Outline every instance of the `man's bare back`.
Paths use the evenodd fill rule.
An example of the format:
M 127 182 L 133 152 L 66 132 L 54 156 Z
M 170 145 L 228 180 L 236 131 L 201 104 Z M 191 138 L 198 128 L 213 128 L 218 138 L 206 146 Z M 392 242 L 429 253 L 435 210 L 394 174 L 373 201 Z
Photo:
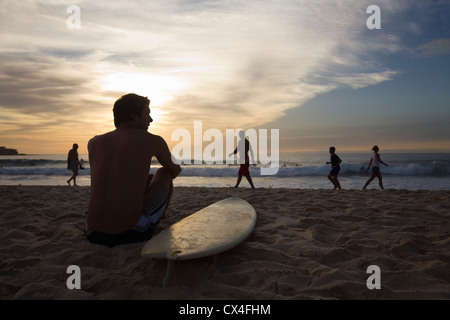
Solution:
M 89 229 L 108 234 L 120 234 L 135 226 L 143 213 L 143 202 L 148 180 L 152 157 L 156 157 L 167 173 L 169 182 L 181 172 L 180 166 L 173 163 L 170 151 L 164 139 L 160 137 L 147 132 L 147 127 L 152 122 L 148 106 L 139 117 L 134 117 L 132 121 L 121 125 L 115 130 L 93 138 L 88 142 L 89 159 L 91 174 L 91 193 L 88 207 L 87 222 Z

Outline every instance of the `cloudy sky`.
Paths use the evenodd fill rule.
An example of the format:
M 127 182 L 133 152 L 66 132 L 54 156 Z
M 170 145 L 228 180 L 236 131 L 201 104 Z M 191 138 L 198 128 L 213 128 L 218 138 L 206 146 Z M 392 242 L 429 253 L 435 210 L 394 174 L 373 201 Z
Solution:
M 450 1 L 397 0 L 357 1 L 334 0 L 298 1 L 239 0 L 229 1 L 170 1 L 166 0 L 138 1 L 28 1 L 0 0 L 0 146 L 15 148 L 24 153 L 66 153 L 74 142 L 80 145 L 79 153 L 87 153 L 86 144 L 92 136 L 113 130 L 112 109 L 114 100 L 131 91 L 151 98 L 151 114 L 154 120 L 149 131 L 164 137 L 171 147 L 179 142 L 170 141 L 173 130 L 184 128 L 193 133 L 194 121 L 202 121 L 203 129 L 279 129 L 281 151 L 327 150 L 331 144 L 339 150 L 369 150 L 376 143 L 384 150 L 450 151 Z M 381 29 L 369 29 L 366 22 L 374 12 L 366 13 L 372 3 L 380 8 Z M 69 9 L 72 4 L 80 9 L 80 28 L 71 28 L 77 21 Z

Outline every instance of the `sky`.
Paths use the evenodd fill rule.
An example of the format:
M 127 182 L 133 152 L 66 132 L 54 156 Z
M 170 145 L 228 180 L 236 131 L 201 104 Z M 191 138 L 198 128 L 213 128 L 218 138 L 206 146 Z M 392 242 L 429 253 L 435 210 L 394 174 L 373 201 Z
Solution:
M 194 121 L 202 121 L 202 130 L 217 129 L 224 133 L 226 129 L 279 129 L 279 152 L 327 151 L 332 144 L 339 151 L 368 151 L 377 143 L 381 150 L 450 152 L 450 1 L 397 0 L 357 1 L 336 0 L 296 1 L 235 0 L 225 1 L 170 1 L 166 0 L 138 1 L 29 1 L 0 0 L 0 145 L 28 154 L 67 153 L 74 142 L 79 144 L 79 154 L 87 153 L 87 143 L 93 136 L 114 130 L 112 108 L 118 97 L 131 92 L 146 96 L 151 100 L 151 115 L 154 120 L 148 131 L 162 136 L 172 149 L 179 141 L 172 141 L 172 133 L 179 129 L 186 129 L 194 135 Z M 380 29 L 367 27 L 371 23 L 379 22 Z M 372 5 L 378 5 L 379 13 L 367 9 Z M 73 4 L 79 9 L 79 18 Z

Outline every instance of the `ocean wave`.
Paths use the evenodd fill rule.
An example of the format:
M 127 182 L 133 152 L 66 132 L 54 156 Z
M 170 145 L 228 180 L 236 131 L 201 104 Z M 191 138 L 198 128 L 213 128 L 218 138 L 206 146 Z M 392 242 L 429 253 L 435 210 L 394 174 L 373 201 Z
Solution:
M 65 175 L 71 175 L 72 173 L 71 171 L 65 168 L 61 167 L 57 168 L 58 167 L 42 167 L 34 166 L 32 167 L 4 167 L 0 169 L 0 175 L 28 176 L 33 176 L 40 175 L 47 176 L 54 175 L 58 176 Z M 86 169 L 78 171 L 79 175 L 90 175 L 90 169 L 86 167 Z
M 62 176 L 71 175 L 70 171 L 66 169 L 66 163 L 61 161 L 44 160 L 33 165 L 28 164 L 25 166 L 3 166 L 0 170 L 0 175 L 32 176 L 37 175 L 42 175 L 46 176 L 51 175 Z M 395 165 L 387 167 L 382 166 L 381 171 L 383 175 L 418 176 L 434 176 L 443 177 L 450 176 L 450 165 L 443 163 L 434 163 L 432 164 L 415 164 Z M 239 169 L 239 165 L 182 165 L 182 176 L 202 177 L 232 177 L 236 176 Z M 289 166 L 281 165 L 278 170 L 275 176 L 282 177 L 321 176 L 328 174 L 331 169 L 329 165 L 311 166 Z M 367 176 L 368 172 L 361 165 L 351 164 L 341 165 L 340 176 Z M 250 168 L 251 175 L 256 176 L 260 175 L 261 166 L 253 167 Z M 84 170 L 79 170 L 79 175 L 90 175 L 90 170 L 87 166 Z M 157 169 L 159 165 L 152 165 L 152 171 Z
M 41 166 L 55 167 L 67 165 L 67 160 L 63 160 L 41 159 L 37 159 L 17 158 L 13 158 L 11 159 L 0 159 L 0 166 L 3 168 L 15 167 L 19 168 L 36 167 L 34 166 L 43 167 Z

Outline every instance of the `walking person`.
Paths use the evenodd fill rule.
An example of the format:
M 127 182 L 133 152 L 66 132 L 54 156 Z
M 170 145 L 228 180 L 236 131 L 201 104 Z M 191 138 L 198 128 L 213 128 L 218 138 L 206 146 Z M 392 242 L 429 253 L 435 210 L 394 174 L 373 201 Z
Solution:
M 378 152 L 379 152 L 379 147 L 375 145 L 372 149 L 373 153 L 366 171 L 368 171 L 371 165 L 372 165 L 372 172 L 371 176 L 364 185 L 363 190 L 367 189 L 366 188 L 376 176 L 378 178 L 379 184 L 381 189 L 384 189 L 382 182 L 382 177 L 380 171 L 380 163 L 386 166 L 388 166 L 389 165 L 382 161 L 380 156 Z
M 238 188 L 243 176 L 245 176 L 250 185 L 252 189 L 255 189 L 249 170 L 250 164 L 250 159 L 248 154 L 249 152 L 252 159 L 252 163 L 254 163 L 254 157 L 252 148 L 249 140 L 245 138 L 245 134 L 244 130 L 239 132 L 240 140 L 237 147 L 233 152 L 228 155 L 231 156 L 238 153 L 238 156 L 240 164 L 240 168 L 238 172 L 238 176 L 236 184 L 233 188 Z
M 79 161 L 77 149 L 78 149 L 78 144 L 74 143 L 73 148 L 69 151 L 67 161 L 67 169 L 72 171 L 72 175 L 70 179 L 66 181 L 70 187 L 70 183 L 73 179 L 73 183 L 75 187 L 76 185 L 76 178 L 78 174 L 78 170 L 81 165 L 80 161 Z

